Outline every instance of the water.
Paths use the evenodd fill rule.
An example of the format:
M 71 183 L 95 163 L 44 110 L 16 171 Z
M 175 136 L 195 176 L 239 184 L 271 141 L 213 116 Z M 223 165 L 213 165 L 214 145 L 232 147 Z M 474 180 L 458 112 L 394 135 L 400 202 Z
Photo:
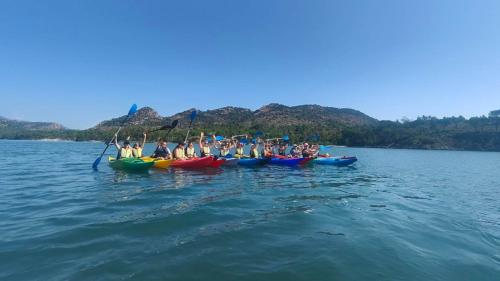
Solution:
M 319 166 L 300 168 L 277 167 L 216 169 L 200 171 L 152 171 L 148 174 L 128 174 L 111 170 L 104 159 L 98 172 L 92 171 L 91 165 L 102 147 L 102 143 L 0 141 L 4 148 L 0 170 L 0 280 L 475 280 L 500 280 L 500 153 L 366 149 L 338 148 L 333 153 L 358 156 L 360 161 L 350 168 Z

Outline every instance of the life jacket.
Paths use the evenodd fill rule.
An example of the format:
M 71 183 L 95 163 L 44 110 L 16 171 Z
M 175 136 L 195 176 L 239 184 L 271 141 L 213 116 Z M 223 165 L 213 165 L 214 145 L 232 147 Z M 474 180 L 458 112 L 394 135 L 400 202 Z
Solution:
M 225 149 L 221 149 L 223 150 L 220 150 L 220 156 L 223 157 L 224 157 L 229 154 L 229 151 Z
M 242 147 L 238 147 L 240 148 L 236 148 L 236 154 L 240 155 L 244 155 L 244 148 Z
M 209 156 L 210 154 L 210 147 L 208 146 L 202 146 L 201 149 L 201 155 L 202 157 Z
M 250 157 L 253 158 L 259 158 L 260 156 L 258 151 L 255 147 L 255 149 L 252 149 L 250 152 Z
M 179 147 L 177 147 L 174 151 L 174 157 L 177 159 L 181 159 L 185 158 L 185 156 L 184 149 L 183 149 Z
M 186 155 L 189 157 L 194 157 L 195 155 L 195 150 L 193 146 L 193 148 L 187 147 L 186 150 Z
M 142 156 L 142 148 L 138 147 L 140 148 L 133 149 L 132 152 L 133 156 L 136 158 L 141 158 Z
M 119 156 L 118 157 L 119 159 L 124 158 L 131 158 L 133 156 L 132 153 L 132 149 L 121 148 L 119 152 Z

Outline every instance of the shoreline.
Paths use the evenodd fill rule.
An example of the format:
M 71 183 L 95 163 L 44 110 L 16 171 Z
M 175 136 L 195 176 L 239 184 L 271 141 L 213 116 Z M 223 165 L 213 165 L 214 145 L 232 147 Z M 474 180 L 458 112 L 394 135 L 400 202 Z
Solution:
M 433 151 L 445 151 L 468 152 L 493 152 L 500 153 L 500 150 L 473 150 L 454 148 L 426 148 L 404 147 L 398 147 L 376 146 L 349 146 L 329 144 L 319 144 L 328 147 L 331 149 L 346 148 L 372 148 L 377 149 L 400 150 L 410 150 Z M 76 143 L 105 143 L 104 141 L 96 140 L 76 140 L 55 138 L 55 139 L 46 138 L 42 139 L 4 139 L 0 138 L 0 141 L 31 141 L 53 143 L 73 142 Z M 146 142 L 147 144 L 151 144 L 156 142 Z M 176 143 L 174 142 L 168 142 L 171 143 Z

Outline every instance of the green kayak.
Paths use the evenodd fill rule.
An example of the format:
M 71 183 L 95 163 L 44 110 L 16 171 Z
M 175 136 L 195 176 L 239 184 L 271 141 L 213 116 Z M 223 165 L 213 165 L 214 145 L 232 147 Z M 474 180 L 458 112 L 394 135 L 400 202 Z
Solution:
M 150 160 L 146 160 L 137 158 L 127 158 L 117 159 L 113 157 L 108 157 L 109 164 L 113 169 L 118 169 L 130 171 L 145 171 L 154 166 L 154 161 Z

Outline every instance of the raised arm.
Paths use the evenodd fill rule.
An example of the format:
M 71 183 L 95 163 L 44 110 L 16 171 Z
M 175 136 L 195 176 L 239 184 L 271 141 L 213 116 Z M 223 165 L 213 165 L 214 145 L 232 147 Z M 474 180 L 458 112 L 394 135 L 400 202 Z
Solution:
M 143 149 L 146 142 L 147 135 L 144 131 L 143 136 L 143 140 L 141 146 Z
M 202 148 L 202 143 L 204 135 L 204 132 L 201 132 L 200 134 L 199 143 L 199 147 L 201 151 Z
M 117 138 L 117 134 L 115 134 L 114 137 L 114 146 L 118 149 L 116 150 L 120 150 L 121 148 L 119 144 L 118 143 Z

